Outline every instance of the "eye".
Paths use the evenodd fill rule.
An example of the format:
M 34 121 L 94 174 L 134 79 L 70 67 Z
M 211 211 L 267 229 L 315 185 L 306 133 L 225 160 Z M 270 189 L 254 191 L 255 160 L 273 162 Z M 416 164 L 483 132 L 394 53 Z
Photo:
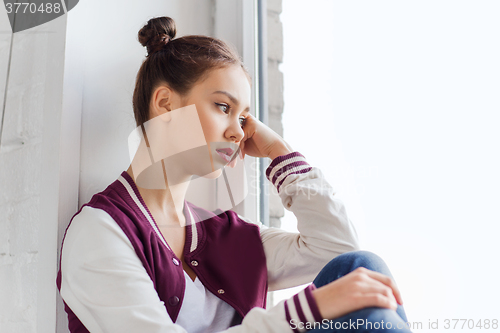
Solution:
M 245 117 L 241 117 L 240 119 L 240 123 L 241 127 L 244 127 L 246 120 L 246 118 Z
M 220 110 L 226 114 L 228 114 L 230 112 L 230 108 L 232 108 L 228 105 L 223 103 L 215 103 L 220 109 Z M 245 117 L 241 117 L 240 119 L 239 117 L 240 122 L 240 126 L 243 127 L 246 121 L 246 119 Z
M 221 110 L 223 112 L 227 114 L 229 113 L 229 109 L 230 109 L 229 105 L 219 103 L 215 103 Z M 223 109 L 224 108 L 226 109 Z

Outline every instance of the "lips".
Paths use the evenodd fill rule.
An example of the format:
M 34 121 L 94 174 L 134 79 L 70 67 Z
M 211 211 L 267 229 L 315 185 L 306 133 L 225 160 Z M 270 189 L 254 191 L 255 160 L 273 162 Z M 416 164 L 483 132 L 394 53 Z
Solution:
M 217 154 L 228 163 L 231 161 L 232 149 L 228 148 L 222 148 L 220 149 L 216 149 Z
M 221 152 L 229 156 L 232 156 L 234 151 L 232 150 L 234 149 L 228 148 L 220 148 L 215 150 L 218 152 Z

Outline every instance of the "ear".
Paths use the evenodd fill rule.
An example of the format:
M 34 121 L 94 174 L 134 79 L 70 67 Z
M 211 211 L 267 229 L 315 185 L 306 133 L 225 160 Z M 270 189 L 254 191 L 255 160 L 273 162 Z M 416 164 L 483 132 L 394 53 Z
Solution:
M 150 118 L 151 119 L 158 116 L 163 114 L 172 110 L 175 97 L 175 93 L 172 89 L 165 85 L 161 85 L 154 90 L 151 101 Z

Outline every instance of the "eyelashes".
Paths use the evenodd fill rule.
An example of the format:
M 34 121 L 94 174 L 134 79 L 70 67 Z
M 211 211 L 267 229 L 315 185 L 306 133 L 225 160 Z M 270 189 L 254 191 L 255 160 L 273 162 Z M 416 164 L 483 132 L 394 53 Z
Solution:
M 228 114 L 230 109 L 229 105 L 224 104 L 220 103 L 215 103 L 221 110 L 223 112 L 227 114 Z M 225 107 L 226 109 L 226 111 L 222 110 L 221 107 Z
M 215 103 L 223 113 L 228 114 L 230 113 L 231 107 L 228 105 L 224 103 Z M 245 125 L 246 119 L 245 117 L 241 117 L 239 118 L 240 122 L 240 126 L 242 127 Z M 225 110 L 222 109 L 225 108 Z

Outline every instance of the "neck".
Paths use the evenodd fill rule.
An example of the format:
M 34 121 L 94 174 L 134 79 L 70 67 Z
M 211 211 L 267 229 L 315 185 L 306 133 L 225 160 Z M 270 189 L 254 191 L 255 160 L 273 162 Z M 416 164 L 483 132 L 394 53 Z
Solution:
M 184 203 L 191 176 L 172 170 L 169 170 L 163 174 L 168 176 L 168 180 L 165 176 L 165 189 L 150 189 L 142 187 L 136 184 L 142 198 L 150 211 L 161 212 L 164 216 L 164 221 L 168 221 L 167 223 L 163 222 L 161 223 L 157 221 L 158 227 L 184 227 L 186 222 L 186 218 L 184 214 Z M 126 171 L 131 177 L 135 181 L 131 165 Z

